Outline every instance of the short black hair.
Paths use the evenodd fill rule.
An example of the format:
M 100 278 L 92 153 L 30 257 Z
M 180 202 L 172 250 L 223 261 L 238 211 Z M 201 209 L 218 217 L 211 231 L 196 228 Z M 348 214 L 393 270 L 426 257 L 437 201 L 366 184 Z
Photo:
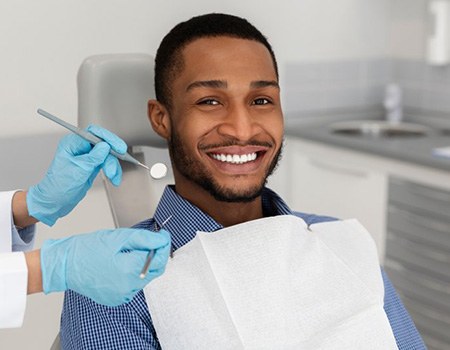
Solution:
M 184 62 L 181 53 L 183 48 L 194 40 L 206 37 L 212 37 L 225 36 L 256 41 L 264 45 L 268 50 L 272 58 L 276 75 L 278 79 L 278 68 L 274 52 L 266 37 L 255 27 L 245 19 L 233 15 L 217 13 L 212 13 L 194 17 L 184 22 L 177 24 L 163 39 L 157 51 L 155 59 L 155 89 L 156 99 L 168 108 L 171 108 L 172 97 L 171 84 L 178 73 L 182 71 Z

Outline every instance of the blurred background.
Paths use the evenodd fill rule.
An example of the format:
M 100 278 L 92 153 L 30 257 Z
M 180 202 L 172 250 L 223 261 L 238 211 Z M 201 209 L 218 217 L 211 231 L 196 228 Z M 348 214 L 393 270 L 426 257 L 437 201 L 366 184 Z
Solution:
M 162 37 L 176 24 L 193 16 L 210 12 L 223 12 L 245 17 L 267 36 L 277 55 L 286 125 L 286 143 L 283 161 L 268 185 L 280 193 L 294 209 L 345 218 L 356 217 L 369 229 L 378 247 L 380 260 L 388 272 L 430 349 L 450 349 L 450 182 L 450 80 L 450 0 L 282 0 L 278 1 L 196 0 L 185 1 L 155 0 L 99 0 L 88 2 L 70 0 L 0 1 L 0 160 L 4 170 L 0 173 L 0 190 L 28 187 L 42 179 L 64 130 L 36 114 L 36 108 L 43 108 L 73 124 L 77 124 L 77 100 L 76 75 L 81 62 L 90 55 L 117 53 L 145 53 L 154 55 Z M 21 349 L 31 345 L 36 349 L 48 349 L 58 332 L 62 295 L 34 295 L 29 297 L 24 326 L 20 329 L 0 330 L 1 349 Z M 102 182 L 97 180 L 93 189 L 74 212 L 51 228 L 39 224 L 36 245 L 40 246 L 43 240 L 114 226 Z

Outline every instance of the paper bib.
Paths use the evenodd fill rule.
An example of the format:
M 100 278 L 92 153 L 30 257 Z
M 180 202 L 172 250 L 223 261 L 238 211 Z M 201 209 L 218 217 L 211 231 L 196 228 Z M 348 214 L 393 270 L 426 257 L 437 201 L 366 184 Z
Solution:
M 315 224 L 308 228 L 303 220 L 294 216 L 276 216 L 253 221 L 223 229 L 212 233 L 199 232 L 193 240 L 178 250 L 168 264 L 163 276 L 152 281 L 144 290 L 147 302 L 160 343 L 164 350 L 197 349 L 213 350 L 265 349 L 398 349 L 383 306 L 384 287 L 375 246 L 368 232 L 355 220 L 339 221 Z

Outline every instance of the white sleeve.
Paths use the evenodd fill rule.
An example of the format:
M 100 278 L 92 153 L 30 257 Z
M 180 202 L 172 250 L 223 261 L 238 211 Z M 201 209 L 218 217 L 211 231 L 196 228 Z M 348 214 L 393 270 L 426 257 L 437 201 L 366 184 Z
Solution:
M 11 191 L 7 192 L 0 192 L 0 328 L 7 328 L 20 327 L 22 324 L 26 305 L 27 277 L 27 268 L 25 258 L 23 253 L 12 253 L 12 234 L 18 234 L 13 225 L 11 204 L 13 195 L 17 191 Z
M 26 305 L 27 283 L 27 268 L 24 253 L 20 252 L 16 252 L 14 253 L 0 253 L 0 329 L 7 328 L 21 327 L 23 321 Z
M 0 252 L 11 252 L 12 248 L 12 202 L 12 197 L 16 191 L 10 191 L 6 192 L 0 192 Z

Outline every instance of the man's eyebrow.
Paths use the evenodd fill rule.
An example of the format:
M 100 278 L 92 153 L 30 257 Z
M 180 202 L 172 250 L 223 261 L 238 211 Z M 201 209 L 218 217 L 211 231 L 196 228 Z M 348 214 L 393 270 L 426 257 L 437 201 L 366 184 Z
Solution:
M 259 88 L 270 87 L 274 87 L 279 89 L 279 85 L 277 81 L 274 80 L 270 81 L 262 80 L 258 80 L 260 81 L 255 81 L 251 82 L 250 87 L 253 88 Z
M 186 89 L 187 92 L 193 89 L 198 88 L 216 88 L 225 89 L 228 85 L 226 81 L 220 80 L 206 80 L 202 81 L 195 81 L 188 85 Z M 267 80 L 257 80 L 259 81 L 254 81 L 250 83 L 250 87 L 253 88 L 276 87 L 275 88 L 279 89 L 279 85 L 277 81 L 273 80 L 265 81 Z
M 208 88 L 227 88 L 227 83 L 226 81 L 218 80 L 206 80 L 204 81 L 195 81 L 187 86 L 186 91 L 187 92 L 195 88 L 199 88 L 203 87 Z

